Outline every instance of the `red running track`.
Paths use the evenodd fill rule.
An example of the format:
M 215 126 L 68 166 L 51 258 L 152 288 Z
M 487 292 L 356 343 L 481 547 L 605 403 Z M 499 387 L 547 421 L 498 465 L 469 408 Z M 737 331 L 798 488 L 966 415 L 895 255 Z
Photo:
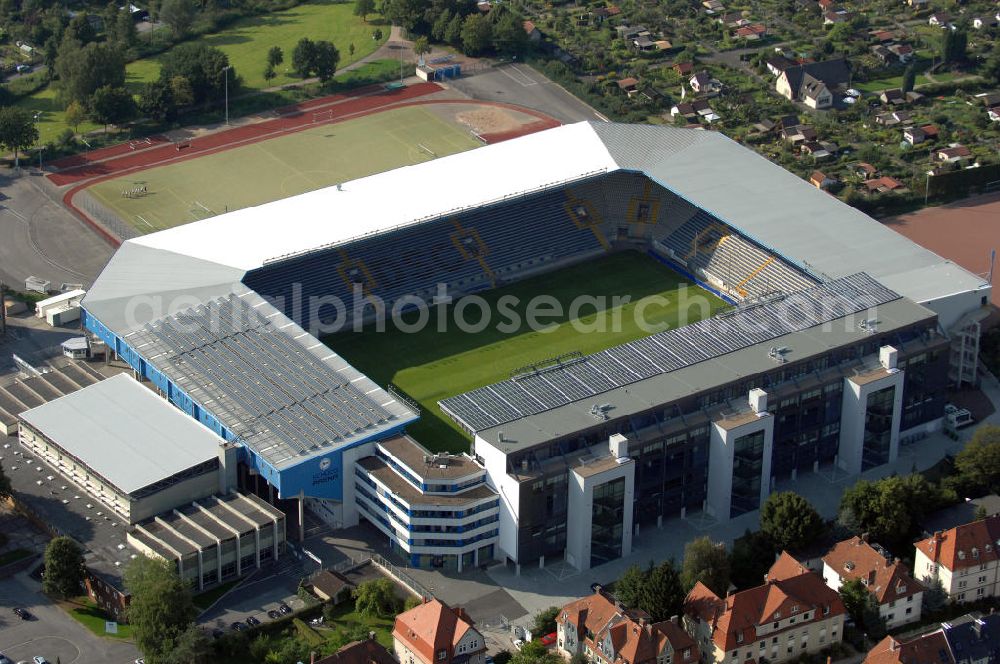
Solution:
M 76 183 L 88 179 L 122 173 L 129 170 L 201 156 L 238 145 L 266 139 L 278 134 L 305 128 L 314 124 L 308 111 L 329 106 L 333 116 L 330 121 L 350 115 L 355 115 L 373 111 L 383 106 L 427 95 L 443 89 L 435 83 L 422 83 L 396 90 L 386 90 L 381 86 L 370 86 L 353 95 L 335 95 L 279 109 L 280 118 L 218 132 L 190 140 L 187 147 L 180 149 L 164 139 L 142 150 L 131 150 L 127 143 L 109 147 L 68 158 L 69 168 L 46 176 L 57 186 Z

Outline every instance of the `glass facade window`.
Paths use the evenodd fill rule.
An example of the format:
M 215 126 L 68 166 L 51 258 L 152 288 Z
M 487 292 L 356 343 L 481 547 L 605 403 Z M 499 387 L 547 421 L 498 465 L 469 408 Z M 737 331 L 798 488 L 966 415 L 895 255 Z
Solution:
M 622 556 L 622 539 L 624 524 L 624 510 L 625 478 L 619 478 L 594 487 L 593 500 L 591 534 L 591 568 Z
M 862 470 L 866 470 L 889 462 L 893 413 L 895 397 L 895 386 L 890 386 L 871 393 L 867 397 L 862 457 Z
M 744 513 L 758 509 L 760 505 L 761 477 L 763 462 L 765 431 L 760 431 L 742 436 L 734 440 L 734 453 L 732 487 L 731 512 L 730 516 L 734 517 Z

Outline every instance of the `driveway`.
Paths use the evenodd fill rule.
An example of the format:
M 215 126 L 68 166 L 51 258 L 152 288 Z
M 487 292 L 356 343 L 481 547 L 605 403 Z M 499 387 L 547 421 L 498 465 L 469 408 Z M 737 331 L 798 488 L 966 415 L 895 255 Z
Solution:
M 131 664 L 140 654 L 132 643 L 98 637 L 71 618 L 60 608 L 40 592 L 40 584 L 29 578 L 25 573 L 21 573 L 0 581 L 0 650 L 13 661 L 30 660 L 33 656 L 40 655 L 52 662 L 58 661 L 62 664 Z M 24 607 L 33 614 L 34 620 L 22 621 L 10 610 L 16 606 Z

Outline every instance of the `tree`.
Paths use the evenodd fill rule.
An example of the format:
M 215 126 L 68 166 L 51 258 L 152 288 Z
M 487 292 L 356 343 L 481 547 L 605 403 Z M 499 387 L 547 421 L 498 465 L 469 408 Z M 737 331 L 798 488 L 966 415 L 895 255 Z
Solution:
M 167 51 L 161 60 L 161 79 L 171 81 L 178 76 L 184 77 L 190 85 L 192 96 L 192 104 L 221 99 L 226 85 L 227 69 L 230 65 L 226 54 L 202 41 L 183 43 Z M 231 94 L 239 79 L 234 68 L 229 73 L 230 82 L 229 86 Z M 174 93 L 175 102 L 179 107 L 185 105 L 175 88 Z
M 399 601 L 395 594 L 392 582 L 387 579 L 381 578 L 360 583 L 354 591 L 355 607 L 362 616 L 371 617 L 386 617 L 394 615 L 399 605 Z
M 349 57 L 353 58 L 356 49 L 355 47 L 355 43 L 351 42 L 348 47 Z
M 13 106 L 0 107 L 0 145 L 15 153 L 15 161 L 17 161 L 19 152 L 27 149 L 37 142 L 39 135 L 33 116 L 28 110 Z M 9 479 L 4 474 L 3 479 L 9 495 Z
M 523 645 L 521 650 L 513 654 L 510 660 L 509 664 L 564 664 L 565 662 L 562 657 L 550 651 L 538 641 L 532 641 Z
M 89 110 L 92 96 L 96 90 L 104 86 L 123 87 L 125 82 L 125 59 L 118 48 L 104 44 L 92 43 L 82 47 L 79 42 L 72 39 L 64 40 L 60 46 L 56 62 L 56 70 L 60 83 L 60 93 L 66 102 L 77 101 Z
M 194 92 L 189 79 L 184 76 L 174 76 L 167 82 L 174 104 L 178 107 L 183 107 L 192 105 L 195 100 Z
M 860 579 L 852 579 L 843 583 L 840 588 L 841 598 L 849 615 L 857 626 L 861 627 L 868 635 L 872 639 L 876 641 L 881 640 L 885 635 L 885 623 L 879 612 L 877 601 Z
M 709 537 L 705 536 L 686 543 L 681 578 L 685 590 L 690 590 L 698 582 L 702 583 L 719 596 L 725 596 L 730 582 L 730 563 L 724 543 L 713 542 Z
M 270 81 L 277 76 L 274 69 L 271 65 L 267 65 L 263 73 L 263 75 L 266 81 Z
M 302 37 L 294 48 L 292 58 L 292 68 L 295 73 L 303 78 L 307 78 L 312 70 L 313 57 L 313 53 L 315 46 L 313 41 L 306 37 Z
M 78 125 L 86 119 L 86 110 L 80 102 L 76 101 L 71 101 L 67 106 L 64 113 L 65 120 L 68 126 L 72 126 L 74 132 L 78 132 Z
M 310 67 L 315 73 L 321 82 L 326 82 L 333 78 L 339 61 L 339 52 L 331 41 L 321 41 L 314 42 L 312 54 L 312 61 Z
M 967 32 L 962 28 L 953 30 L 949 27 L 941 30 L 940 51 L 940 56 L 943 63 L 956 62 L 960 62 L 966 60 L 967 40 Z
M 65 536 L 60 536 L 51 540 L 47 546 L 44 554 L 45 572 L 43 579 L 43 589 L 45 593 L 65 599 L 76 596 L 80 594 L 84 577 L 84 561 L 82 548 L 73 540 Z
M 367 15 L 371 14 L 375 12 L 375 4 L 374 0 L 355 0 L 354 15 L 362 17 L 363 22 L 367 23 Z
M 176 110 L 172 88 L 170 82 L 160 79 L 143 85 L 138 102 L 138 109 L 141 114 L 157 122 L 161 122 L 173 118 Z
M 519 55 L 526 50 L 528 43 L 528 37 L 524 30 L 522 18 L 511 12 L 506 12 L 495 22 L 493 29 L 493 42 L 496 51 L 510 55 Z
M 915 84 L 916 74 L 914 65 L 911 62 L 904 71 L 902 80 L 901 89 L 904 94 L 905 94 L 913 90 Z
M 211 639 L 204 630 L 192 624 L 183 632 L 178 637 L 172 650 L 161 661 L 165 664 L 211 664 L 216 660 Z
M 492 45 L 492 25 L 488 17 L 477 12 L 466 17 L 462 24 L 461 36 L 462 50 L 466 55 L 475 56 L 485 53 Z
M 928 513 L 954 500 L 953 494 L 929 483 L 922 475 L 913 474 L 903 477 L 893 476 L 874 482 L 862 480 L 845 490 L 840 503 L 840 523 L 857 533 L 868 533 L 871 538 L 889 546 L 908 544 L 907 537 L 914 525 Z
M 648 572 L 643 571 L 638 565 L 632 565 L 625 570 L 620 578 L 616 582 L 614 588 L 614 597 L 628 607 L 637 607 L 640 602 L 642 588 L 646 581 Z M 649 566 L 652 568 L 652 561 Z
M 505 649 L 497 653 L 493 656 L 494 664 L 508 664 L 513 656 L 510 651 Z
M 159 13 L 159 19 L 170 28 L 175 38 L 182 38 L 187 34 L 194 22 L 198 7 L 196 0 L 163 0 Z
M 127 4 L 125 7 L 117 12 L 115 34 L 116 32 L 117 41 L 121 48 L 128 49 L 135 45 L 138 39 L 138 32 L 133 18 Z
M 267 63 L 269 67 L 276 68 L 284 62 L 283 50 L 278 46 L 273 46 L 268 50 L 267 57 Z
M 760 515 L 761 529 L 771 541 L 777 551 L 802 548 L 814 542 L 822 533 L 824 529 L 823 520 L 813 506 L 804 498 L 794 491 L 771 493 L 762 506 Z
M 136 106 L 134 98 L 125 88 L 121 87 L 104 86 L 95 92 L 92 99 L 92 110 L 91 115 L 94 121 L 104 125 L 106 132 L 108 125 L 120 125 L 134 117 L 136 112 Z
M 382 40 L 383 34 L 381 28 L 377 28 L 373 31 L 372 36 L 373 40 L 378 41 Z
M 462 40 L 462 36 L 463 20 L 461 15 L 455 14 L 450 21 L 444 34 L 446 43 L 457 47 L 461 46 Z
M 431 52 L 431 48 L 428 40 L 426 36 L 421 36 L 413 41 L 413 51 L 416 56 L 421 56 Z
M 556 631 L 556 619 L 561 609 L 557 606 L 551 606 L 541 611 L 534 616 L 532 627 L 532 634 L 536 636 L 543 636 Z
M 1000 426 L 983 424 L 976 431 L 967 445 L 955 458 L 955 465 L 961 489 L 971 495 L 1000 492 Z
M 97 36 L 96 32 L 85 12 L 79 12 L 69 23 L 64 34 L 64 38 L 67 36 L 83 44 L 87 44 L 96 40 Z
M 453 17 L 452 12 L 448 9 L 444 9 L 437 17 L 433 23 L 431 30 L 431 37 L 436 41 L 442 42 L 447 41 L 446 36 L 446 32 Z
M 180 578 L 172 562 L 139 555 L 128 564 L 123 580 L 131 598 L 127 613 L 136 645 L 149 661 L 169 661 L 170 654 L 178 645 L 192 624 L 197 612 L 192 602 L 189 586 Z
M 422 20 L 424 12 L 424 0 L 385 0 L 381 14 L 392 23 L 400 26 L 407 32 L 413 31 Z
M 6 476 L 2 463 L 0 463 L 0 500 L 6 500 L 11 496 L 12 492 L 11 485 L 9 477 Z M 0 113 L 2 113 L 1 109 Z M 2 142 L 1 138 L 0 142 Z
M 932 613 L 939 611 L 945 607 L 948 601 L 948 596 L 944 589 L 940 579 L 936 578 L 932 580 L 925 580 L 924 582 L 928 589 L 923 593 L 922 606 L 923 612 Z
M 640 595 L 639 608 L 649 614 L 655 622 L 668 619 L 672 616 L 681 614 L 684 596 L 680 577 L 672 560 L 667 560 L 650 570 L 645 584 Z
M 734 541 L 730 556 L 731 582 L 739 589 L 747 589 L 761 584 L 765 575 L 775 560 L 775 550 L 770 538 L 760 531 L 751 532 L 748 528 L 744 535 Z

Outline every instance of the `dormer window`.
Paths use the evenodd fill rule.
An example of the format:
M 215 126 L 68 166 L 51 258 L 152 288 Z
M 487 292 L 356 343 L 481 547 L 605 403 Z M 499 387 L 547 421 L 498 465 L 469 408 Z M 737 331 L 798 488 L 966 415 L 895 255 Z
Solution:
M 793 613 L 797 613 L 799 609 L 799 606 L 797 605 L 793 605 L 791 608 L 791 612 Z
M 960 560 L 964 560 L 965 558 L 965 552 L 960 550 L 957 555 Z
M 737 632 L 736 637 L 736 643 L 743 643 L 744 639 L 743 633 L 741 632 Z
M 974 547 L 973 547 L 971 551 L 972 555 L 973 558 L 978 559 L 979 557 L 979 552 L 978 548 Z
M 897 592 L 901 594 L 906 593 L 907 589 L 907 585 L 900 584 L 897 588 Z
M 776 619 L 780 619 L 781 617 L 781 613 L 780 611 L 776 611 L 774 615 L 774 616 Z
M 447 651 L 445 650 L 441 650 L 437 652 L 437 659 L 438 661 L 442 661 L 446 659 L 447 657 Z

